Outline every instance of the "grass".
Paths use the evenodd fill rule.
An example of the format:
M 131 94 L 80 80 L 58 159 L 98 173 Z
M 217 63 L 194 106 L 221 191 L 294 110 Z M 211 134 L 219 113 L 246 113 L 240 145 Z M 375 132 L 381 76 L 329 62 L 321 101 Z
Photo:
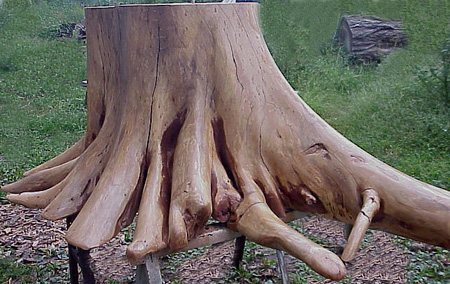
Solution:
M 0 283 L 8 283 L 9 279 L 15 279 L 20 278 L 23 283 L 31 283 L 32 279 L 31 275 L 32 273 L 32 268 L 29 266 L 20 264 L 9 258 L 5 258 L 1 257 L 0 260 Z
M 443 0 L 400 0 L 396 1 L 336 0 L 315 1 L 309 0 L 263 0 L 261 4 L 261 17 L 265 38 L 278 65 L 292 86 L 299 91 L 300 96 L 334 127 L 348 138 L 378 158 L 414 177 L 439 187 L 450 188 L 450 112 L 445 93 L 428 71 L 442 68 L 442 51 L 450 36 L 450 2 Z M 0 12 L 0 185 L 17 180 L 23 172 L 60 153 L 83 135 L 85 124 L 84 90 L 79 83 L 86 78 L 85 50 L 83 44 L 73 39 L 60 39 L 55 37 L 55 31 L 61 23 L 80 22 L 83 17 L 82 7 L 75 1 L 56 0 L 37 3 L 31 0 L 4 0 Z M 389 19 L 403 20 L 410 43 L 408 47 L 390 54 L 379 66 L 353 66 L 347 63 L 340 50 L 331 43 L 340 17 L 345 14 L 367 14 Z M 449 257 L 449 251 L 438 251 L 427 258 L 427 253 L 413 252 L 415 259 L 410 266 L 410 283 L 425 279 L 427 283 L 449 282 L 448 268 L 437 267 L 432 258 Z M 0 258 L 0 275 L 17 275 L 8 277 L 21 277 L 29 274 L 30 267 L 15 265 L 13 260 Z M 91 0 L 85 2 L 91 5 L 103 4 L 109 1 Z M 300 268 L 295 278 L 301 283 L 304 268 Z M 5 274 L 2 269 L 8 269 L 13 274 Z M 3 196 L 0 192 L 0 203 Z
M 44 1 L 39 4 L 29 1 L 4 0 L 0 10 L 0 185 L 7 184 L 18 179 L 24 171 L 39 164 L 61 152 L 75 142 L 83 134 L 85 122 L 84 90 L 79 83 L 86 78 L 85 50 L 82 43 L 69 39 L 56 39 L 55 31 L 61 23 L 82 21 L 83 15 L 82 7 L 68 1 Z M 0 283 L 4 283 L 11 279 L 20 279 L 22 283 L 57 283 L 65 282 L 55 275 L 60 268 L 50 264 L 40 265 L 25 265 L 16 259 L 0 256 Z M 4 193 L 0 193 L 0 203 L 4 202 Z
M 4 8 L 12 5 L 13 0 L 5 1 L 0 11 L 0 46 L 0 112 L 0 184 L 14 181 L 26 170 L 50 158 L 63 150 L 79 138 L 84 130 L 85 111 L 84 104 L 84 91 L 80 83 L 86 76 L 85 58 L 83 45 L 75 40 L 58 40 L 51 34 L 61 23 L 79 21 L 83 18 L 83 8 L 66 1 L 49 1 L 17 8 Z
M 294 1 L 273 0 L 262 2 L 262 23 L 268 45 L 281 69 L 293 87 L 298 90 L 301 97 L 334 127 L 348 138 L 373 155 L 404 172 L 423 181 L 445 188 L 450 188 L 450 131 L 450 114 L 445 95 L 441 92 L 430 93 L 417 75 L 417 70 L 433 68 L 440 65 L 440 53 L 450 35 L 450 5 L 448 1 L 427 1 L 426 5 L 421 1 Z M 331 42 L 340 18 L 343 14 L 360 14 L 375 15 L 382 18 L 403 20 L 410 43 L 408 47 L 394 52 L 378 66 L 350 66 Z

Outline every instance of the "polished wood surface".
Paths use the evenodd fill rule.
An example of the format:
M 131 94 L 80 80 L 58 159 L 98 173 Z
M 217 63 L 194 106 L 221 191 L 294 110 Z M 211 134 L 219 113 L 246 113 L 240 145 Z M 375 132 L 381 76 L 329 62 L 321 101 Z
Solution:
M 386 231 L 439 246 L 450 248 L 450 193 L 414 179 L 386 165 L 344 138 L 315 113 L 291 88 L 277 67 L 266 46 L 258 22 L 258 7 L 257 3 L 223 4 L 194 4 L 134 5 L 86 9 L 88 65 L 88 114 L 86 134 L 74 147 L 50 161 L 28 172 L 25 179 L 1 188 L 9 192 L 8 199 L 26 206 L 44 208 L 42 215 L 52 221 L 78 213 L 66 237 L 71 244 L 86 250 L 106 243 L 138 215 L 133 242 L 129 245 L 127 253 L 131 261 L 139 262 L 149 254 L 165 249 L 175 251 L 186 246 L 190 240 L 202 233 L 208 220 L 212 217 L 260 244 L 285 251 L 304 261 L 319 273 L 331 279 L 342 279 L 346 273 L 345 265 L 338 256 L 303 236 L 282 221 L 288 211 L 295 210 L 317 214 L 349 224 L 355 224 L 347 251 L 350 256 L 355 252 L 367 227 Z

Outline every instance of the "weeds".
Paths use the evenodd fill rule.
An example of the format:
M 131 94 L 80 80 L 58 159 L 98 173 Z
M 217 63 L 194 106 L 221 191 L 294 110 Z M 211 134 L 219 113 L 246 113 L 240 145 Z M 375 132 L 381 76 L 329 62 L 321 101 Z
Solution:
M 437 99 L 443 98 L 445 104 L 450 108 L 450 35 L 446 40 L 443 48 L 440 52 L 440 61 L 438 67 L 433 67 L 426 69 L 419 69 L 415 72 L 417 77 L 432 97 L 432 98 Z
M 7 282 L 20 279 L 21 283 L 32 283 L 32 278 L 31 276 L 32 272 L 32 268 L 29 266 L 21 264 L 14 260 L 10 258 L 6 258 L 0 257 L 0 283 L 9 283 Z
M 396 237 L 397 242 L 405 246 L 406 251 L 410 257 L 410 261 L 408 265 L 408 283 L 421 283 L 440 284 L 449 283 L 450 279 L 450 266 L 448 265 L 450 262 L 450 251 L 445 249 L 424 244 L 418 244 L 404 238 Z

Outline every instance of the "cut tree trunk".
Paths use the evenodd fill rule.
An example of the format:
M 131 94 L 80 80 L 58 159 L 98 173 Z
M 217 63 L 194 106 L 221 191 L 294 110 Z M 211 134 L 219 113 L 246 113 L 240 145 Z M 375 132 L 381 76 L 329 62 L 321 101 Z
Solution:
M 337 38 L 349 55 L 350 60 L 357 63 L 361 63 L 380 62 L 382 58 L 392 52 L 394 48 L 402 47 L 407 45 L 407 38 L 403 30 L 401 21 L 390 21 L 368 16 L 345 16 L 341 18 L 338 28 Z
M 258 22 L 258 5 L 253 3 L 241 4 L 183 4 L 137 5 L 86 9 L 88 63 L 87 130 L 81 141 L 59 156 L 28 172 L 24 180 L 3 187 L 11 201 L 31 207 L 44 208 L 42 215 L 52 221 L 78 213 L 65 238 L 72 244 L 83 249 L 91 249 L 109 241 L 139 213 L 134 238 L 127 251 L 130 261 L 139 262 L 148 254 L 166 248 L 172 251 L 184 246 L 202 230 L 210 217 L 225 223 L 250 239 L 265 246 L 283 250 L 304 261 L 320 274 L 333 280 L 345 277 L 345 266 L 338 256 L 309 240 L 280 220 L 291 210 L 310 212 L 355 225 L 345 254 L 347 259 L 351 258 L 367 228 L 378 229 L 444 247 L 450 248 L 450 193 L 414 179 L 384 164 L 350 142 L 334 130 L 302 101 L 280 73 L 266 46 Z M 43 182 L 44 173 L 50 180 Z

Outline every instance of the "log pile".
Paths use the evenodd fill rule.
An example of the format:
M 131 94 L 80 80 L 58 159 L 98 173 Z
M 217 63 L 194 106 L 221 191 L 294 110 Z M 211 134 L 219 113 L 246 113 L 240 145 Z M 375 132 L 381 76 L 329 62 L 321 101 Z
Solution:
M 73 147 L 51 160 L 25 173 L 25 178 L 2 188 L 10 201 L 34 208 L 42 208 L 44 217 L 52 221 L 73 215 L 74 220 L 66 236 L 69 243 L 83 249 L 94 248 L 109 241 L 139 213 L 133 242 L 129 245 L 127 254 L 133 263 L 140 262 L 146 255 L 163 249 L 176 250 L 184 246 L 202 230 L 209 219 L 214 218 L 262 245 L 283 250 L 304 261 L 320 274 L 331 279 L 342 279 L 346 273 L 345 265 L 338 256 L 308 239 L 284 223 L 281 219 L 294 210 L 318 214 L 346 223 L 355 225 L 345 252 L 345 260 L 351 259 L 368 227 L 449 248 L 450 244 L 450 192 L 418 181 L 382 163 L 340 135 L 300 99 L 281 74 L 267 49 L 258 22 L 258 5 L 254 3 L 230 4 L 211 4 L 182 4 L 136 5 L 86 9 L 88 68 L 87 110 L 87 132 Z
M 58 37 L 67 38 L 72 38 L 75 34 L 77 39 L 80 40 L 86 40 L 86 29 L 84 24 L 82 23 L 64 23 L 59 26 L 59 27 L 57 31 L 57 35 Z
M 340 42 L 349 56 L 350 60 L 355 63 L 361 63 L 380 62 L 382 58 L 390 53 L 396 48 L 402 47 L 406 46 L 408 41 L 403 29 L 401 21 L 390 21 L 368 16 L 361 16 L 349 15 L 341 18 L 336 36 L 338 41 Z

